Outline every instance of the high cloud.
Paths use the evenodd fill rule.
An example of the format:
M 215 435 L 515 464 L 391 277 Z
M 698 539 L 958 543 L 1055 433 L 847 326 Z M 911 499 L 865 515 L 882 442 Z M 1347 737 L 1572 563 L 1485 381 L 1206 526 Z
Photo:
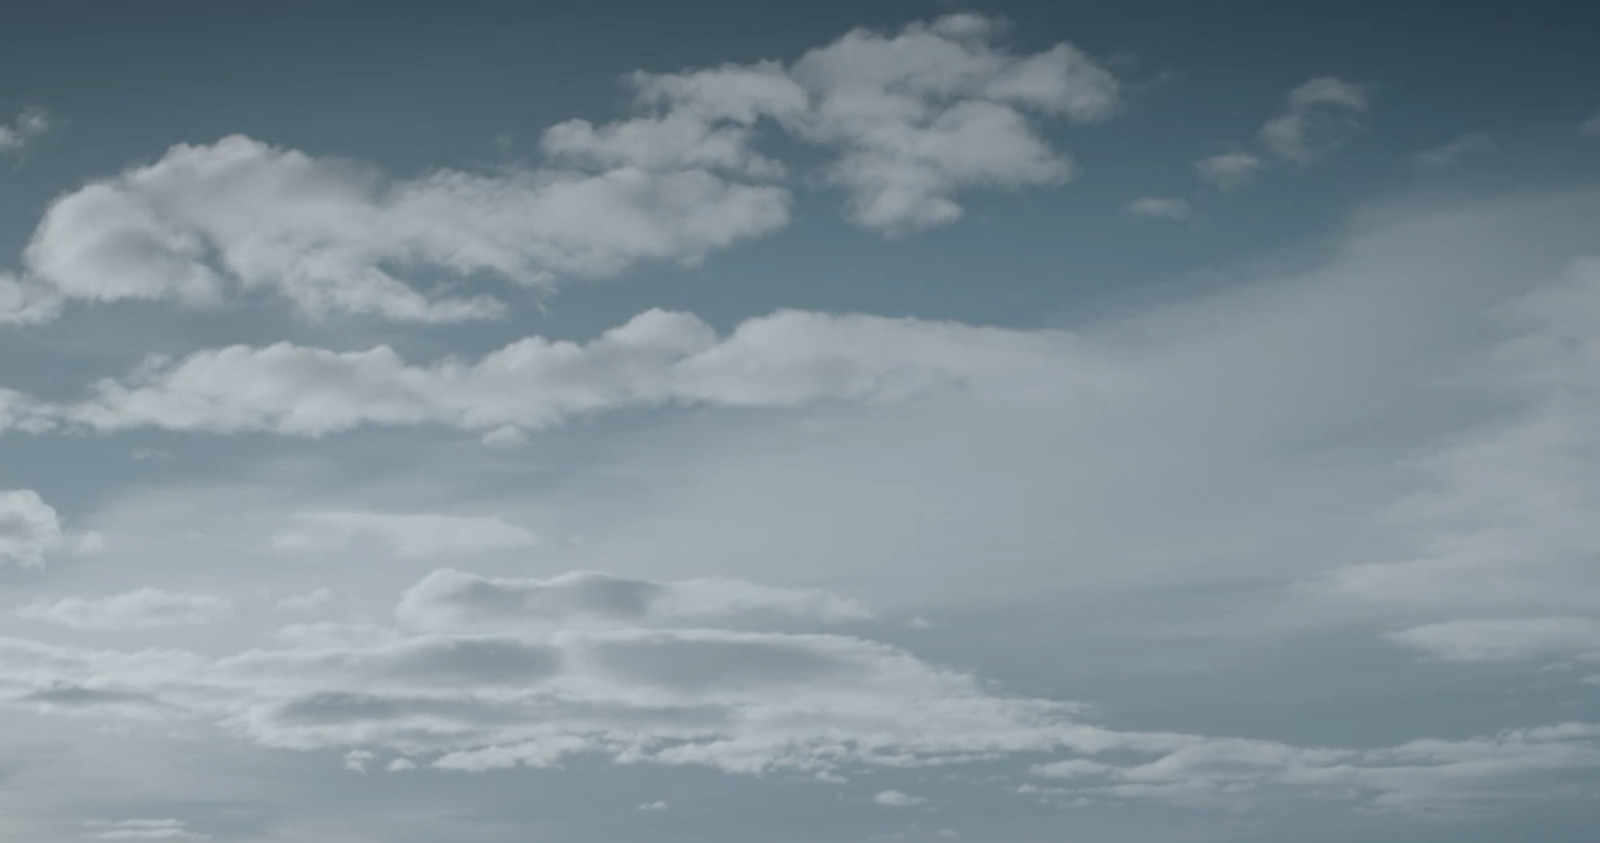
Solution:
M 58 406 L 31 405 L 33 417 L 103 431 L 148 427 L 188 431 L 263 432 L 314 437 L 367 425 L 441 425 L 495 436 L 556 425 L 569 417 L 625 408 L 700 404 L 725 407 L 787 407 L 826 401 L 893 401 L 999 380 L 1027 371 L 1043 371 L 1061 389 L 1086 388 L 1109 376 L 1087 360 L 1074 359 L 1072 336 L 1052 331 L 1032 332 L 906 319 L 784 311 L 746 321 L 724 338 L 692 314 L 651 310 L 583 345 L 528 337 L 470 363 L 450 358 L 425 366 L 409 364 L 388 346 L 343 353 L 282 343 L 260 348 L 240 346 L 197 352 L 176 361 L 151 360 L 129 379 L 101 381 L 86 401 Z

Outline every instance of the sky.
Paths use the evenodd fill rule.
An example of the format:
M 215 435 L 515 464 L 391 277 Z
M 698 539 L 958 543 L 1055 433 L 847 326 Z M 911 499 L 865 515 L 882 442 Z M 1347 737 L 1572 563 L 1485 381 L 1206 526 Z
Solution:
M 1171 843 L 1588 841 L 1600 816 L 1600 154 L 1600 13 L 1572 3 L 813 2 L 109 2 L 9 3 L 0 41 L 0 839 L 28 841 L 918 843 Z

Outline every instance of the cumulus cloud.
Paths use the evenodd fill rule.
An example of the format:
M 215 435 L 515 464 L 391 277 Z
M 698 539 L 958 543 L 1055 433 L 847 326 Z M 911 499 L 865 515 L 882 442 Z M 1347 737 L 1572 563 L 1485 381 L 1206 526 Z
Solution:
M 8 124 L 0 123 L 0 155 L 15 155 L 22 152 L 40 137 L 48 132 L 53 125 L 53 121 L 48 112 L 42 109 L 34 108 L 23 111 Z
M 99 630 L 138 630 L 172 626 L 207 624 L 232 615 L 232 603 L 224 598 L 208 595 L 170 592 L 152 588 L 142 588 L 130 592 L 98 598 L 69 597 L 55 601 L 41 600 L 28 604 L 17 612 L 18 617 L 54 623 L 78 629 Z
M 324 552 L 342 549 L 359 539 L 374 540 L 391 548 L 401 556 L 419 558 L 459 552 L 477 552 L 531 547 L 539 543 L 539 538 L 529 530 L 496 517 L 450 515 L 439 513 L 394 513 L 351 511 L 310 511 L 293 515 L 295 526 L 274 533 L 272 544 L 283 549 Z
M 1223 191 L 1238 189 L 1250 183 L 1266 166 L 1266 161 L 1256 154 L 1240 150 L 1235 150 L 1202 159 L 1195 164 L 1196 170 L 1201 179 Z
M 644 261 L 695 262 L 709 253 L 782 226 L 788 218 L 788 194 L 775 186 L 734 184 L 704 169 L 647 170 L 626 166 L 597 172 L 542 168 L 491 175 L 443 169 L 409 180 L 396 180 L 350 162 L 319 157 L 232 135 L 213 144 L 174 146 L 158 160 L 58 197 L 50 206 L 27 247 L 23 273 L 0 286 L 0 305 L 13 321 L 35 320 L 57 299 L 99 302 L 138 299 L 205 305 L 253 291 L 272 291 L 310 316 L 332 313 L 372 314 L 400 321 L 449 322 L 500 316 L 506 307 L 494 297 L 451 295 L 449 285 L 429 288 L 420 279 L 494 277 L 527 287 L 547 287 L 560 279 L 608 277 Z
M 1017 188 L 1061 184 L 1076 172 L 1069 156 L 1050 147 L 1033 122 L 1038 118 L 1060 117 L 1077 124 L 1099 123 L 1112 117 L 1121 109 L 1117 79 L 1089 56 L 1066 43 L 1029 55 L 1012 54 L 1002 43 L 1008 27 L 993 18 L 962 14 L 910 25 L 894 35 L 859 29 L 786 65 L 772 61 L 668 74 L 636 74 L 631 78 L 643 116 L 598 128 L 582 120 L 561 124 L 548 131 L 542 144 L 548 154 L 605 165 L 627 164 L 656 168 L 694 164 L 758 178 L 778 178 L 786 167 L 753 151 L 754 128 L 764 119 L 799 141 L 825 149 L 835 157 L 825 170 L 827 179 L 849 193 L 851 219 L 864 227 L 895 233 L 951 223 L 963 213 L 955 194 L 974 188 Z
M 694 264 L 710 254 L 781 228 L 789 222 L 791 194 L 780 182 L 790 168 L 754 148 L 762 122 L 832 155 L 825 178 L 849 192 L 855 222 L 890 234 L 950 223 L 962 214 L 956 194 L 972 189 L 1060 185 L 1076 171 L 1068 155 L 1051 147 L 1034 122 L 1055 116 L 1081 125 L 1105 121 L 1121 110 L 1117 79 L 1088 56 L 1065 42 L 1034 54 L 1014 54 L 1003 45 L 1004 24 L 976 15 L 953 15 L 888 34 L 857 29 L 787 65 L 770 61 L 665 74 L 633 73 L 636 116 L 604 125 L 574 119 L 550 127 L 541 138 L 544 165 L 487 174 L 442 168 L 410 179 L 393 178 L 356 162 L 312 155 L 236 134 L 211 144 L 177 144 L 156 160 L 60 196 L 51 204 L 28 245 L 21 271 L 0 276 L 0 322 L 45 322 L 70 301 L 162 300 L 203 307 L 261 292 L 279 296 L 308 317 L 347 312 L 410 322 L 455 322 L 500 317 L 508 305 L 494 294 L 461 294 L 462 285 L 493 278 L 522 287 L 549 288 L 564 281 L 612 276 L 644 263 Z M 0 128 L 0 148 L 25 130 Z
M 1440 146 L 1416 153 L 1413 157 L 1415 163 L 1423 167 L 1437 169 L 1452 166 L 1470 158 L 1494 152 L 1498 147 L 1489 135 L 1482 133 L 1468 133 L 1460 136 Z
M 84 823 L 84 839 L 103 841 L 199 841 L 212 839 L 207 835 L 189 830 L 185 821 L 174 819 L 125 819 L 121 820 L 91 820 Z
M 452 357 L 429 365 L 411 365 L 386 345 L 358 352 L 339 352 L 284 343 L 263 347 L 236 346 L 197 352 L 175 361 L 153 359 L 128 379 L 101 381 L 86 401 L 29 411 L 68 425 L 108 431 L 147 427 L 184 431 L 256 432 L 315 437 L 368 425 L 440 425 L 495 436 L 553 426 L 572 417 L 625 408 L 688 405 L 753 408 L 791 407 L 828 401 L 895 401 L 1002 380 L 1034 367 L 1052 366 L 1060 389 L 1087 388 L 1109 375 L 1087 360 L 1075 360 L 1072 336 L 1056 331 L 1022 331 L 918 320 L 786 311 L 746 321 L 724 338 L 694 315 L 651 310 L 583 345 L 532 337 L 511 344 L 471 364 Z
M 97 534 L 74 532 L 64 528 L 57 511 L 31 489 L 0 490 L 0 564 L 13 564 L 25 567 L 42 566 L 47 555 L 54 552 L 81 552 L 96 549 L 102 541 Z M 0 395 L 0 430 L 4 429 L 4 397 Z
M 1188 218 L 1192 210 L 1189 201 L 1179 198 L 1155 197 L 1141 197 L 1129 201 L 1124 206 L 1124 211 L 1136 216 L 1154 219 L 1183 220 Z

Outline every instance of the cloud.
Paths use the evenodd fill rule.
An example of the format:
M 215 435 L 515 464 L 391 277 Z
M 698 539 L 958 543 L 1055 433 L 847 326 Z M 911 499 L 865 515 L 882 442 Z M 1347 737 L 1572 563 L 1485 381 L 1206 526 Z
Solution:
M 406 591 L 395 612 L 406 627 L 420 630 L 535 631 L 570 626 L 680 625 L 711 622 L 792 618 L 828 622 L 868 620 L 873 614 L 861 603 L 816 589 L 778 589 L 732 579 L 702 579 L 665 583 L 627 579 L 594 572 L 574 572 L 547 579 L 493 579 L 447 569 L 436 571 Z
M 1265 169 L 1266 163 L 1260 156 L 1241 150 L 1235 150 L 1206 158 L 1196 162 L 1195 167 L 1200 178 L 1221 190 L 1227 191 L 1241 188 L 1254 180 L 1257 175 Z
M 92 820 L 84 822 L 84 839 L 103 841 L 194 841 L 209 840 L 210 836 L 188 830 L 186 822 L 175 819 L 127 819 L 114 821 Z
M 1575 655 L 1600 662 L 1600 619 L 1574 617 L 1547 617 L 1519 619 L 1464 620 L 1423 625 L 1391 633 L 1388 637 L 1395 642 L 1448 661 L 1471 662 L 1499 662 L 1543 658 L 1556 658 Z
M 61 196 L 53 201 L 27 247 L 23 273 L 0 284 L 0 313 L 13 321 L 40 321 L 63 299 L 76 301 L 165 300 L 192 306 L 212 305 L 250 293 L 271 292 L 310 316 L 349 312 L 411 322 L 448 322 L 499 317 L 505 303 L 485 295 L 463 296 L 446 292 L 459 282 L 482 276 L 526 287 L 549 287 L 563 280 L 606 277 L 645 262 L 694 263 L 710 253 L 783 226 L 788 218 L 788 192 L 774 186 L 734 184 L 705 169 L 647 170 L 625 166 L 596 172 L 557 169 L 518 170 L 492 175 L 441 169 L 410 180 L 396 180 L 353 162 L 316 157 L 235 134 L 210 145 L 176 145 L 158 160 Z M 447 279 L 451 284 L 428 287 L 421 279 Z
M 56 552 L 88 552 L 100 547 L 101 539 L 99 534 L 74 532 L 64 529 L 57 511 L 31 489 L 0 490 L 0 564 L 13 564 L 25 567 L 37 567 L 43 564 L 47 555 Z M 4 396 L 0 396 L 0 430 L 4 429 Z
M 41 109 L 34 108 L 23 111 L 8 124 L 0 123 L 0 155 L 16 155 L 22 153 L 29 146 L 51 129 L 54 122 L 49 113 Z
M 1124 211 L 1137 216 L 1154 219 L 1181 220 L 1188 218 L 1192 210 L 1189 202 L 1179 198 L 1141 197 L 1129 201 L 1124 206 Z
M 140 630 L 171 626 L 207 624 L 229 617 L 233 610 L 231 602 L 217 596 L 169 592 L 152 588 L 142 588 L 130 592 L 98 598 L 64 598 L 54 602 L 38 600 L 18 610 L 17 615 L 25 619 L 45 621 L 79 629 L 96 630 Z
M 926 799 L 894 790 L 885 790 L 874 795 L 873 801 L 880 805 L 890 807 L 909 807 L 926 803 Z
M 330 588 L 320 588 L 305 594 L 288 596 L 278 601 L 274 607 L 280 610 L 309 611 L 321 607 L 333 599 L 334 593 Z
M 1584 121 L 1580 124 L 1578 129 L 1580 134 L 1592 137 L 1600 137 L 1600 113 Z
M 1063 184 L 1076 172 L 1069 156 L 1050 147 L 1033 123 L 1038 118 L 1060 117 L 1077 124 L 1100 123 L 1120 112 L 1119 85 L 1111 72 L 1065 42 L 1034 54 L 1016 55 L 1002 46 L 1007 27 L 995 19 L 962 13 L 911 25 L 892 35 L 858 28 L 826 46 L 811 50 L 788 66 L 771 61 L 669 74 L 638 73 L 629 78 L 644 116 L 598 128 L 582 120 L 553 126 L 542 142 L 547 153 L 563 159 L 658 168 L 693 164 L 760 179 L 780 177 L 788 168 L 752 150 L 757 123 L 766 120 L 796 140 L 832 153 L 825 178 L 849 193 L 851 218 L 860 226 L 894 234 L 951 223 L 964 213 L 955 195 L 976 188 L 1012 189 Z
M 1457 164 L 1471 157 L 1488 154 L 1496 150 L 1497 146 L 1489 135 L 1482 133 L 1468 133 L 1460 136 L 1441 146 L 1416 153 L 1413 157 L 1414 162 L 1420 166 L 1435 169 L 1447 167 Z
M 201 718 L 266 747 L 338 751 L 351 770 L 371 770 L 385 751 L 395 756 L 385 768 L 482 771 L 518 765 L 549 767 L 577 757 L 627 764 L 696 765 L 738 775 L 788 771 L 820 776 L 869 767 L 908 768 L 1044 756 L 1032 769 L 1049 787 L 1030 786 L 1029 792 L 1094 801 L 1157 800 L 1204 808 L 1235 806 L 1271 793 L 1301 795 L 1381 810 L 1434 811 L 1530 792 L 1530 774 L 1600 770 L 1600 725 L 1569 723 L 1458 741 L 1422 740 L 1380 749 L 1307 748 L 1269 741 L 1157 732 L 1116 731 L 1081 722 L 1081 705 L 1005 695 L 972 675 L 927 663 L 899 647 L 847 635 L 719 629 L 711 617 L 695 628 L 670 629 L 614 600 L 597 609 L 616 623 L 597 628 L 551 612 L 547 628 L 485 635 L 471 619 L 423 633 L 298 637 L 289 646 L 214 657 L 168 650 L 113 651 L 0 638 L 0 703 L 47 713 L 147 719 Z M 873 799 L 891 808 L 923 804 L 919 797 L 887 789 Z M 546 602 L 582 603 L 570 594 Z
M 1362 86 L 1334 77 L 1319 77 L 1305 83 L 1290 92 L 1284 112 L 1266 122 L 1258 132 L 1257 139 L 1267 151 L 1284 160 L 1297 164 L 1309 164 L 1322 158 L 1363 129 L 1361 118 L 1369 108 L 1368 95 Z
M 339 352 L 284 343 L 263 347 L 238 346 L 195 352 L 177 361 L 151 360 L 129 379 L 97 382 L 88 401 L 29 411 L 71 425 L 106 431 L 146 427 L 180 431 L 255 432 L 314 437 L 370 425 L 401 426 L 438 425 L 500 437 L 506 430 L 539 430 L 579 416 L 626 408 L 696 405 L 736 408 L 785 408 L 830 401 L 889 402 L 999 382 L 1031 368 L 1050 367 L 1060 389 L 1088 388 L 1106 376 L 1087 360 L 1074 360 L 1071 335 L 1052 331 L 1023 331 L 908 319 L 786 311 L 746 321 L 724 338 L 691 314 L 650 310 L 582 345 L 533 337 L 515 342 L 470 364 L 451 357 L 427 366 L 409 364 L 386 345 L 358 352 Z
M 1317 77 L 1292 90 L 1287 97 L 1285 110 L 1262 125 L 1256 134 L 1256 142 L 1265 156 L 1302 167 L 1322 160 L 1364 129 L 1363 118 L 1369 108 L 1368 94 L 1362 86 L 1334 77 Z M 1253 181 L 1273 164 L 1263 155 L 1242 149 L 1236 149 L 1199 160 L 1194 164 L 1199 178 L 1222 191 L 1238 190 Z
M 419 558 L 451 553 L 526 548 L 539 544 L 539 538 L 528 530 L 495 517 L 461 516 L 436 513 L 393 513 L 350 511 L 312 511 L 293 514 L 296 526 L 275 532 L 271 542 L 277 548 L 315 552 L 326 552 L 342 549 L 358 538 L 376 540 L 405 557 Z
M 663 811 L 668 809 L 668 803 L 661 801 L 641 803 L 637 810 L 644 811 Z
M 1382 749 L 1303 748 L 1262 740 L 1197 738 L 1143 763 L 1119 764 L 1077 759 L 1035 766 L 1034 774 L 1068 786 L 1041 791 L 1051 796 L 1095 800 L 1146 800 L 1206 809 L 1245 808 L 1290 789 L 1322 799 L 1356 802 L 1371 810 L 1407 813 L 1470 813 L 1498 800 L 1536 795 L 1544 791 L 1538 774 L 1565 771 L 1592 771 L 1600 767 L 1600 725 L 1569 723 L 1552 726 L 1510 730 L 1494 735 L 1459 741 L 1420 740 Z
M 1446 620 L 1474 620 L 1487 616 L 1593 616 L 1600 611 L 1600 574 L 1592 562 L 1600 552 L 1600 523 L 1593 516 L 1600 503 L 1600 434 L 1591 422 L 1600 411 L 1600 259 L 1574 261 L 1555 283 L 1544 284 L 1499 308 L 1494 315 L 1503 339 L 1472 362 L 1471 376 L 1457 379 L 1495 399 L 1502 409 L 1409 460 L 1423 487 L 1391 507 L 1387 518 L 1416 551 L 1412 558 L 1347 565 L 1331 572 L 1319 583 L 1333 592 L 1372 603 L 1436 612 Z

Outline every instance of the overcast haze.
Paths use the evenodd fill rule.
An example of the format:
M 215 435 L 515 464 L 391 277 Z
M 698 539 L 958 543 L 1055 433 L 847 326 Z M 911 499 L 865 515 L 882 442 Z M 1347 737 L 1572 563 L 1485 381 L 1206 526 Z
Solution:
M 1600 806 L 1600 79 L 1596 13 L 1571 4 L 1169 2 L 951 3 L 157 3 L 7 3 L 0 39 L 0 839 L 26 841 L 921 843 L 1592 841 Z

